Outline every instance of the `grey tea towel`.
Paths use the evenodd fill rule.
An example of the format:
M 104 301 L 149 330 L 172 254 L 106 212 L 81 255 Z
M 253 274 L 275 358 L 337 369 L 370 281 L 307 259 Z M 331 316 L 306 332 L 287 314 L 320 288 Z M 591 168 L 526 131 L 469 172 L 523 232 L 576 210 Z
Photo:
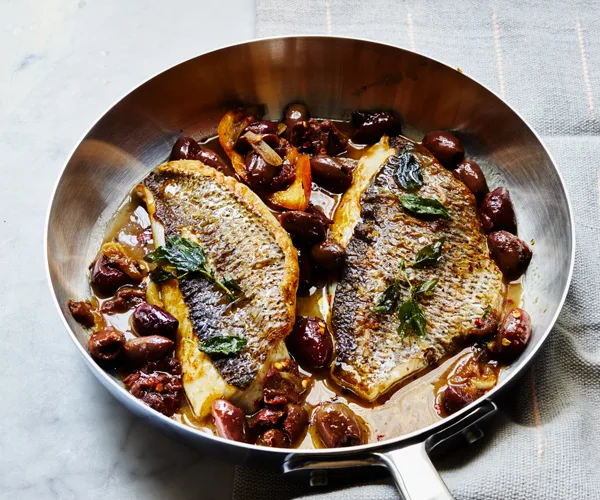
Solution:
M 600 100 L 600 3 L 591 1 L 506 1 L 486 2 L 471 0 L 463 2 L 400 0 L 257 0 L 257 36 L 293 34 L 328 34 L 364 37 L 412 49 L 459 68 L 501 95 L 524 116 L 543 138 L 565 179 L 574 208 L 578 239 L 574 279 L 564 310 L 533 368 L 500 404 L 501 412 L 487 436 L 478 444 L 449 456 L 437 464 L 451 492 L 459 499 L 600 499 L 600 420 L 596 414 L 600 405 L 600 323 L 599 298 L 600 268 L 597 255 L 600 244 Z M 329 493 L 290 485 L 274 474 L 237 468 L 234 490 L 235 500 L 303 497 L 352 500 L 398 498 L 390 482 L 380 482 Z

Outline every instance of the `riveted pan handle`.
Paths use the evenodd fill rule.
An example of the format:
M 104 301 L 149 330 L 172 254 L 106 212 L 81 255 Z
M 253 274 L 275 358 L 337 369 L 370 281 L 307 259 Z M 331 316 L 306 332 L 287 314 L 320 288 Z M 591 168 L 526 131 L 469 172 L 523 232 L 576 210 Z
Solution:
M 393 478 L 396 485 L 404 500 L 452 500 L 453 498 L 439 474 L 431 462 L 427 453 L 425 442 L 421 442 L 388 452 L 374 455 L 386 466 Z
M 484 400 L 479 406 L 440 431 L 431 435 L 425 440 L 392 450 L 373 454 L 381 463 L 387 467 L 404 499 L 405 500 L 452 500 L 452 496 L 428 456 L 434 449 L 452 445 L 456 439 L 465 439 L 470 442 L 477 440 L 482 434 L 479 425 L 493 415 L 497 409 L 496 405 L 488 400 Z
M 497 410 L 496 404 L 488 400 L 483 400 L 477 407 L 461 416 L 451 424 L 421 440 L 416 439 L 403 446 L 387 451 L 377 451 L 332 458 L 291 455 L 284 461 L 283 472 L 291 475 L 298 472 L 310 472 L 311 485 L 327 485 L 327 469 L 347 469 L 357 467 L 383 466 L 387 468 L 404 500 L 449 500 L 453 498 L 428 456 L 432 451 L 456 446 L 456 440 L 476 441 L 482 434 L 478 425 L 490 418 Z

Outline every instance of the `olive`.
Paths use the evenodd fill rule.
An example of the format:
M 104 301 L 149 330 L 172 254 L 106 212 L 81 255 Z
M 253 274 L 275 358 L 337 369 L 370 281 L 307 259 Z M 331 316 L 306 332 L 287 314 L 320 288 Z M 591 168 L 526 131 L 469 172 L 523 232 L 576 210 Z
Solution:
M 111 326 L 110 326 L 92 334 L 88 342 L 88 347 L 91 355 L 95 358 L 102 361 L 108 361 L 113 360 L 120 354 L 124 347 L 125 343 L 125 338 L 122 332 Z
M 447 414 L 452 414 L 469 405 L 475 400 L 474 391 L 470 391 L 463 386 L 448 385 L 442 394 L 442 405 Z
M 126 284 L 130 284 L 133 280 L 114 263 L 102 254 L 96 260 L 92 265 L 91 276 L 91 281 L 93 288 L 103 295 L 111 295 L 115 293 L 118 288 Z
M 258 436 L 256 444 L 264 446 L 282 448 L 287 448 L 290 444 L 288 439 L 284 433 L 279 429 L 270 429 Z
M 325 239 L 327 230 L 327 226 L 321 218 L 316 215 L 300 211 L 288 211 L 280 215 L 280 221 L 282 226 L 287 232 L 291 234 L 297 244 L 302 245 L 311 245 L 319 242 Z
M 143 336 L 156 335 L 172 338 L 174 338 L 180 322 L 171 314 L 158 306 L 146 303 L 142 303 L 136 307 L 132 315 L 132 325 L 134 329 L 138 334 Z
M 487 240 L 490 253 L 491 256 L 507 280 L 512 281 L 517 279 L 524 274 L 532 258 L 532 252 L 528 245 L 522 240 L 514 235 L 506 231 L 496 231 L 488 235 Z
M 113 315 L 119 313 L 121 314 L 126 312 L 144 301 L 146 294 L 146 290 L 142 288 L 126 285 L 119 288 L 114 296 L 110 299 L 104 301 L 101 307 L 101 311 L 106 314 Z
M 339 403 L 327 403 L 317 408 L 314 415 L 313 421 L 318 435 L 324 445 L 329 448 L 352 446 L 359 445 L 365 443 L 367 436 L 357 417 L 346 405 Z
M 453 134 L 446 131 L 439 130 L 430 132 L 426 134 L 422 141 L 422 145 L 430 151 L 433 155 L 442 165 L 448 169 L 454 169 L 463 160 L 464 154 L 464 150 L 458 138 Z
M 94 326 L 95 322 L 92 305 L 87 301 L 77 301 L 69 300 L 67 304 L 70 312 L 74 319 L 82 325 L 88 328 Z
M 311 368 L 322 368 L 330 362 L 333 350 L 333 341 L 326 324 L 322 319 L 314 317 L 298 317 L 293 330 L 286 340 L 289 349 L 301 365 Z
M 259 120 L 251 123 L 245 128 L 243 133 L 250 131 L 256 134 L 264 136 L 268 134 L 277 135 L 278 126 L 277 122 L 275 122 L 264 120 Z
M 127 340 L 123 348 L 123 353 L 128 362 L 133 365 L 138 366 L 150 361 L 157 361 L 165 356 L 174 349 L 175 344 L 171 339 L 157 335 L 151 335 L 149 336 L 132 338 Z
M 266 121 L 255 121 L 248 125 L 244 130 L 238 140 L 235 147 L 236 151 L 242 154 L 247 154 L 252 148 L 248 141 L 243 135 L 247 132 L 252 132 L 263 137 L 261 138 L 273 149 L 277 148 L 280 144 L 280 140 L 277 134 L 277 123 Z
M 321 124 L 321 128 L 327 130 L 328 141 L 327 139 L 326 153 L 333 156 L 338 155 L 342 153 L 346 150 L 348 139 L 330 120 L 324 120 Z
M 247 153 L 246 158 L 246 169 L 251 187 L 258 190 L 267 190 L 278 173 L 277 167 L 268 164 L 259 154 L 252 150 Z
M 483 229 L 488 232 L 503 230 L 516 234 L 517 228 L 514 210 L 510 195 L 508 190 L 502 187 L 498 187 L 484 197 L 480 207 L 480 213 Z
M 301 123 L 309 119 L 309 112 L 307 106 L 303 104 L 298 103 L 294 103 L 287 106 L 284 115 L 284 123 L 286 127 L 284 134 L 287 140 L 291 139 L 293 129 L 295 124 Z
M 283 423 L 283 429 L 292 444 L 299 439 L 299 437 L 303 435 L 307 427 L 309 419 L 307 411 L 299 405 L 293 404 L 287 404 L 287 415 Z
M 200 153 L 201 148 L 199 144 L 193 138 L 189 137 L 180 137 L 175 143 L 171 151 L 170 160 L 195 160 Z
M 367 111 L 356 111 L 352 113 L 352 123 L 357 128 L 351 138 L 353 142 L 361 144 L 369 144 L 377 142 L 384 134 L 393 135 L 398 135 L 401 131 L 401 122 L 400 118 L 395 112 L 385 111 L 377 111 L 373 112 Z
M 176 141 L 171 153 L 170 160 L 197 160 L 203 162 L 204 164 L 222 172 L 227 175 L 233 176 L 234 172 L 231 166 L 226 163 L 216 152 L 211 149 L 200 146 L 195 140 L 189 137 L 181 137 Z
M 267 429 L 273 427 L 284 417 L 285 413 L 283 410 L 277 408 L 271 407 L 263 407 L 255 414 L 251 417 L 248 423 L 251 429 Z
M 212 418 L 218 434 L 220 436 L 227 439 L 242 442 L 250 442 L 248 426 L 244 412 L 242 410 L 226 400 L 218 399 L 212 403 Z
M 310 254 L 313 261 L 319 266 L 325 269 L 330 270 L 337 269 L 344 263 L 345 255 L 345 249 L 332 238 L 327 238 L 322 242 L 312 247 Z
M 482 317 L 475 320 L 474 326 L 471 330 L 471 334 L 476 336 L 483 337 L 489 336 L 496 333 L 499 325 L 499 319 L 498 314 L 494 311 L 489 311 L 482 316 Z
M 352 173 L 351 169 L 334 158 L 326 155 L 316 155 L 310 160 L 311 170 L 314 182 L 334 193 L 341 193 L 347 190 L 352 182 Z
M 471 160 L 463 160 L 453 172 L 453 175 L 464 183 L 471 192 L 479 199 L 489 192 L 489 190 L 486 179 L 481 169 L 477 163 Z
M 531 318 L 527 312 L 519 308 L 515 308 L 509 312 L 500 327 L 497 334 L 495 342 L 495 351 L 506 359 L 511 360 L 523 352 L 530 338 L 532 329 L 531 324 Z
M 298 291 L 300 295 L 306 295 L 315 284 L 316 278 L 314 271 L 312 262 L 309 256 L 308 250 L 300 248 L 297 249 L 298 255 L 299 274 Z

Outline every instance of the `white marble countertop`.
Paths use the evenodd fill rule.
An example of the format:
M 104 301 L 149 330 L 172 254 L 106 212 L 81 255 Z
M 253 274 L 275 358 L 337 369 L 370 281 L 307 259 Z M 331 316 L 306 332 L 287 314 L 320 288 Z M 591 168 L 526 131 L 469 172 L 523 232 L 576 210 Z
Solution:
M 2 231 L 0 258 L 4 285 L 0 288 L 3 350 L 0 437 L 0 499 L 151 499 L 231 498 L 233 467 L 202 455 L 182 444 L 173 441 L 137 419 L 115 401 L 86 368 L 65 331 L 52 302 L 46 281 L 43 251 L 43 232 L 46 210 L 54 183 L 67 157 L 87 128 L 115 101 L 139 83 L 172 64 L 217 47 L 254 37 L 254 2 L 247 0 L 212 2 L 188 0 L 163 1 L 81 0 L 26 0 L 0 4 L 0 62 L 0 149 L 3 160 L 0 202 Z

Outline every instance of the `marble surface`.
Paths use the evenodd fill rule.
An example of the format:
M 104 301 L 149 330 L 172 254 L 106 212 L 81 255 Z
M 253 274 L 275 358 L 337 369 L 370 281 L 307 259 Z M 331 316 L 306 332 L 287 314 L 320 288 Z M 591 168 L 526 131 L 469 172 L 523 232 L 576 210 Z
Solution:
M 46 281 L 43 251 L 43 232 L 46 210 L 57 175 L 80 137 L 102 112 L 135 85 L 176 62 L 217 47 L 254 37 L 254 3 L 250 0 L 212 2 L 193 0 L 150 1 L 94 0 L 27 0 L 0 3 L 0 153 L 3 159 L 0 199 L 2 236 L 0 242 L 2 342 L 0 441 L 0 499 L 151 499 L 231 498 L 233 467 L 201 454 L 178 442 L 174 442 L 132 416 L 109 395 L 86 368 L 65 331 L 52 302 Z

